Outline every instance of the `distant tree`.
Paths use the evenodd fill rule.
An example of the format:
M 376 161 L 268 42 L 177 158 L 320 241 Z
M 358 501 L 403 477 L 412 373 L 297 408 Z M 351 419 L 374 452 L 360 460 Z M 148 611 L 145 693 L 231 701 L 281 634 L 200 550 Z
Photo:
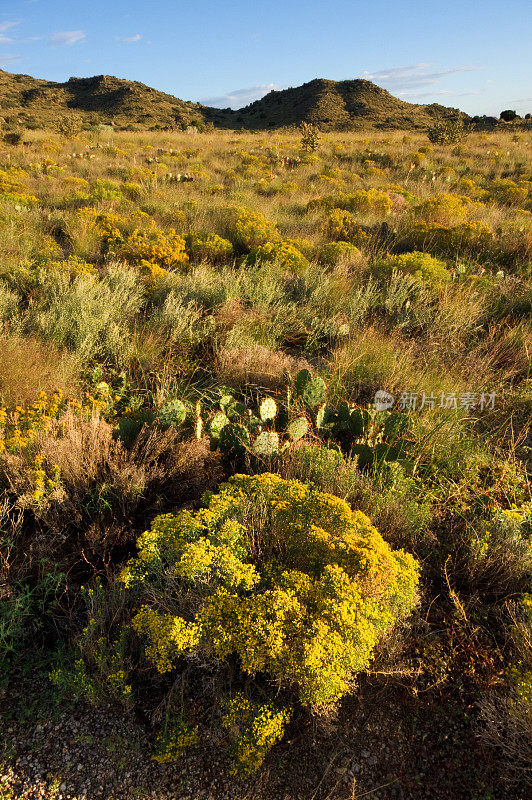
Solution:
M 57 130 L 67 138 L 72 138 L 76 136 L 81 132 L 83 125 L 83 120 L 81 116 L 77 114 L 72 114 L 68 115 L 65 115 L 59 118 L 57 122 Z
M 532 115 L 530 113 L 526 113 L 524 118 L 527 120 L 530 120 L 532 117 Z
M 469 126 L 465 125 L 461 118 L 448 118 L 437 120 L 432 127 L 427 130 L 427 135 L 431 143 L 436 144 L 454 144 L 463 140 L 470 131 Z
M 518 117 L 518 116 L 515 110 L 508 109 L 503 111 L 500 114 L 500 118 L 504 121 L 508 122 L 512 121 Z

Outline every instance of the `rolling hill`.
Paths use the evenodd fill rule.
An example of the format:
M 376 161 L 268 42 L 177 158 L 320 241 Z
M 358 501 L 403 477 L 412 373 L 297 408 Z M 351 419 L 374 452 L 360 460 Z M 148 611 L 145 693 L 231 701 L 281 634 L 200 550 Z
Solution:
M 87 78 L 71 78 L 62 84 L 0 70 L 0 115 L 8 125 L 17 124 L 35 128 L 52 126 L 60 115 L 72 113 L 81 114 L 86 124 L 112 124 L 120 128 L 170 129 L 192 125 L 236 129 L 269 129 L 297 125 L 303 121 L 315 123 L 323 130 L 347 130 L 367 128 L 409 129 L 424 128 L 436 117 L 464 114 L 457 110 L 438 105 L 416 105 L 401 100 L 369 81 L 360 79 L 340 81 L 316 79 L 295 88 L 271 92 L 261 99 L 239 110 L 213 108 L 189 101 L 185 101 L 137 82 L 104 75 Z

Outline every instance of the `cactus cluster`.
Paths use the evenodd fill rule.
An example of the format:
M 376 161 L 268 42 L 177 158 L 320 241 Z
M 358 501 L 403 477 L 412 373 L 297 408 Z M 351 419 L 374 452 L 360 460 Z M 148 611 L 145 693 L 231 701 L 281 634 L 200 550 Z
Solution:
M 408 416 L 399 412 L 384 411 L 368 408 L 361 408 L 343 401 L 334 410 L 323 403 L 316 415 L 316 426 L 323 438 L 331 438 L 357 456 L 360 467 L 370 466 L 379 461 L 394 461 L 406 453 L 409 446 L 408 430 L 409 422 Z
M 327 402 L 327 385 L 321 377 L 312 375 L 309 370 L 300 370 L 293 381 L 294 397 L 305 405 L 314 424 L 317 433 L 323 438 L 332 439 L 357 456 L 361 467 L 368 466 L 379 460 L 393 461 L 406 451 L 408 445 L 407 434 L 408 417 L 398 412 L 378 412 L 374 409 L 364 408 L 342 401 L 333 405 Z
M 338 444 L 345 451 L 358 456 L 359 467 L 367 467 L 379 461 L 394 461 L 406 454 L 409 445 L 408 430 L 408 416 L 401 413 L 365 408 L 343 401 L 333 403 L 327 400 L 328 387 L 323 379 L 306 369 L 299 371 L 288 388 L 284 403 L 269 396 L 263 397 L 253 409 L 236 399 L 228 388 L 221 387 L 213 410 L 207 414 L 205 431 L 202 411 L 199 401 L 194 408 L 177 398 L 168 401 L 156 411 L 156 419 L 162 428 L 186 426 L 194 431 L 197 438 L 208 435 L 211 449 L 218 449 L 230 459 L 238 459 L 248 454 L 261 459 L 271 459 L 283 453 L 294 444 L 313 432 L 321 438 Z M 131 414 L 119 422 L 119 436 L 129 443 L 136 437 L 146 417 Z
M 264 397 L 258 405 L 258 414 L 236 400 L 232 395 L 224 394 L 219 401 L 219 407 L 210 421 L 207 429 L 212 449 L 218 448 L 229 457 L 236 458 L 248 453 L 261 458 L 272 458 L 283 452 L 293 443 L 305 436 L 309 429 L 308 419 L 302 415 L 286 423 L 286 410 L 279 411 L 277 402 L 271 397 Z

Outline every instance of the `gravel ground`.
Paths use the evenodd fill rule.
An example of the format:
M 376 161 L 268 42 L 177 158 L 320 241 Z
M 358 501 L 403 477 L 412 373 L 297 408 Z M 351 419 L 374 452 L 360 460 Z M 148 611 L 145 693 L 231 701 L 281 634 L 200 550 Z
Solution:
M 0 800 L 132 800 L 136 798 L 154 800 L 354 800 L 364 797 L 373 800 L 514 800 L 528 800 L 524 793 L 498 792 L 492 755 L 482 751 L 462 713 L 448 705 L 433 707 L 411 714 L 407 701 L 364 690 L 345 703 L 337 720 L 317 728 L 298 731 L 291 740 L 274 748 L 258 776 L 247 783 L 231 774 L 231 765 L 221 740 L 211 739 L 187 751 L 178 761 L 163 766 L 151 760 L 151 740 L 142 722 L 115 709 L 101 709 L 80 705 L 60 713 L 42 707 L 33 714 L 27 708 L 24 721 L 12 712 L 5 716 L 0 731 Z

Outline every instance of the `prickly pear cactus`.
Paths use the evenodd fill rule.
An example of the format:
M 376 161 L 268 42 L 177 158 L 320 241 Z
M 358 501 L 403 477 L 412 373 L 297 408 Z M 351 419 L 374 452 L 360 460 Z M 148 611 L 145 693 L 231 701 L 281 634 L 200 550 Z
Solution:
M 290 423 L 287 428 L 287 432 L 292 442 L 296 442 L 303 438 L 307 434 L 309 425 L 308 424 L 308 420 L 304 417 L 299 417 Z
M 196 439 L 200 440 L 202 438 L 204 429 L 203 419 L 201 411 L 201 402 L 198 400 L 196 404 L 195 411 L 195 433 Z
M 241 455 L 250 447 L 250 437 L 248 429 L 243 425 L 236 423 L 226 425 L 220 430 L 219 441 L 220 449 L 229 456 L 236 456 Z
M 330 416 L 330 410 L 327 404 L 323 403 L 318 409 L 316 413 L 316 427 L 318 430 L 322 429 L 326 425 L 329 420 Z
M 405 414 L 394 412 L 390 412 L 384 423 L 384 434 L 388 440 L 392 440 L 406 433 L 409 426 L 409 417 Z
M 185 421 L 187 413 L 187 409 L 184 403 L 180 399 L 175 399 L 168 402 L 161 407 L 158 412 L 158 419 L 160 424 L 164 427 L 171 427 L 169 426 L 179 427 Z
M 263 422 L 271 421 L 276 418 L 277 412 L 277 405 L 273 398 L 268 397 L 263 399 L 260 405 L 259 410 L 260 417 Z
M 209 427 L 209 431 L 211 439 L 216 441 L 217 444 L 221 432 L 224 427 L 230 423 L 229 419 L 224 412 L 220 411 L 213 418 L 210 423 Z
M 301 395 L 304 389 L 307 384 L 312 378 L 310 371 L 306 369 L 301 369 L 296 375 L 294 381 L 294 387 L 296 394 Z
M 351 454 L 358 456 L 358 465 L 362 468 L 366 467 L 373 463 L 375 456 L 375 452 L 373 448 L 366 444 L 356 444 L 352 447 Z
M 320 405 L 325 401 L 327 390 L 326 384 L 321 377 L 318 376 L 311 379 L 306 385 L 301 395 L 303 400 L 308 407 L 313 408 Z
M 279 437 L 277 433 L 273 431 L 262 431 L 256 438 L 253 443 L 253 451 L 257 456 L 270 457 L 279 453 Z
M 223 408 L 223 409 L 228 417 L 232 422 L 238 421 L 247 417 L 248 415 L 248 409 L 245 404 L 242 403 L 233 399 Z
M 369 416 L 365 410 L 366 409 L 354 409 L 350 411 L 349 420 L 350 432 L 354 438 L 358 438 L 362 436 L 369 420 Z
M 323 379 L 318 376 L 313 377 L 309 371 L 305 369 L 300 371 L 296 376 L 294 384 L 296 392 L 303 400 L 309 408 L 314 408 L 325 402 L 327 391 L 327 387 Z

